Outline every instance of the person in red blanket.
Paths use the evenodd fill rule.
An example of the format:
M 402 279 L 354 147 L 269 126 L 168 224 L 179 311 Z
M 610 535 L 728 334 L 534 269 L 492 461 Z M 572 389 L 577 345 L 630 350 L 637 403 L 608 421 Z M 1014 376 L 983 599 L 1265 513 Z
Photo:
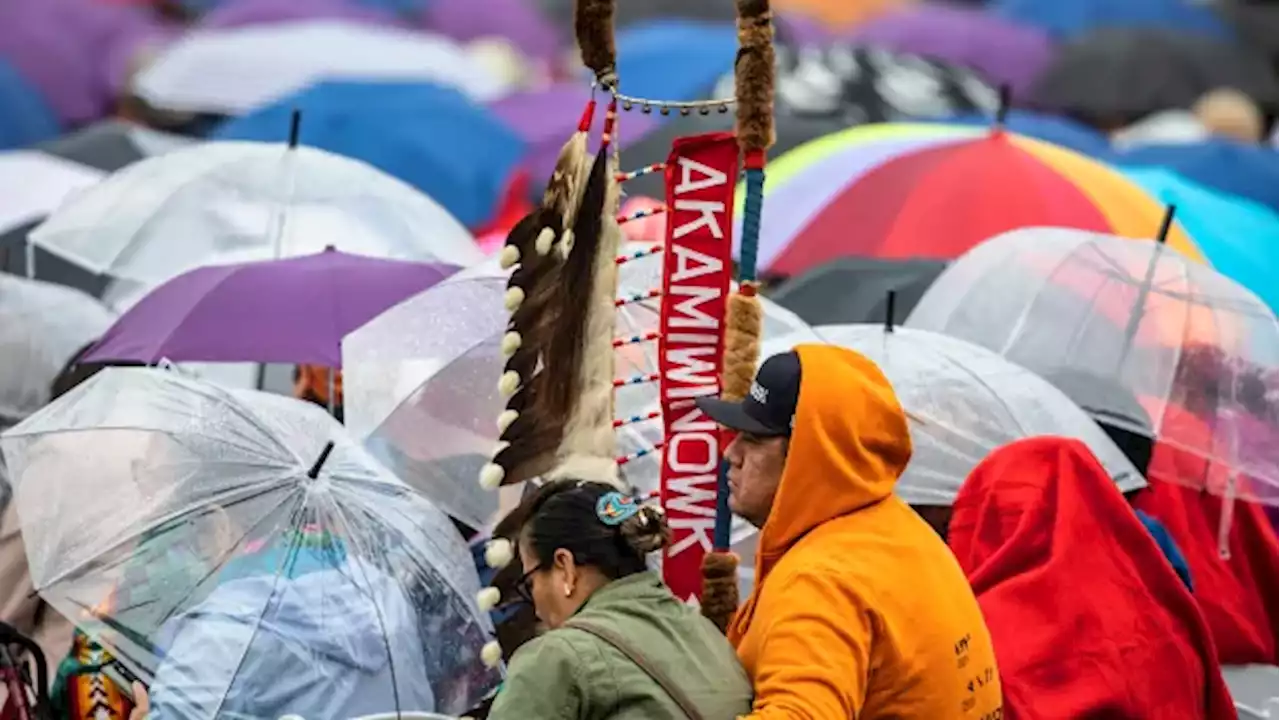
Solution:
M 1097 460 L 1080 441 L 1046 437 L 1019 441 L 993 451 L 967 478 L 956 499 L 947 538 L 973 588 L 991 633 L 1004 685 L 1004 720 L 1088 720 L 1224 720 L 1238 717 L 1219 668 L 1212 638 L 1191 594 Z

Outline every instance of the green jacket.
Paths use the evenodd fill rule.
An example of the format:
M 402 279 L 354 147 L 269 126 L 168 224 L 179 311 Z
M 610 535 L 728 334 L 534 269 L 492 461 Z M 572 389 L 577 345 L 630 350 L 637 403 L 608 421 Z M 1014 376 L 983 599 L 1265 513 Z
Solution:
M 508 676 L 490 711 L 489 720 L 684 720 L 678 706 L 648 674 L 616 648 L 592 634 L 569 626 L 550 631 L 520 648 L 510 662 Z M 751 711 L 751 684 L 726 638 L 696 610 L 680 602 L 654 573 L 640 573 L 613 582 L 594 593 L 573 618 L 609 627 L 627 639 L 637 650 L 667 672 L 696 706 L 704 720 L 732 720 Z

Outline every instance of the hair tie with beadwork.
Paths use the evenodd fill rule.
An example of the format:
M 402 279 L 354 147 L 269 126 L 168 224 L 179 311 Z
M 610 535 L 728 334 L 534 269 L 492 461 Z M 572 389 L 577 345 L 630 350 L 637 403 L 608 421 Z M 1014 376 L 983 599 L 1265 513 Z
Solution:
M 611 491 L 601 496 L 597 501 L 596 510 L 597 515 L 601 522 L 610 526 L 617 526 L 640 512 L 640 507 L 634 498 L 615 491 Z

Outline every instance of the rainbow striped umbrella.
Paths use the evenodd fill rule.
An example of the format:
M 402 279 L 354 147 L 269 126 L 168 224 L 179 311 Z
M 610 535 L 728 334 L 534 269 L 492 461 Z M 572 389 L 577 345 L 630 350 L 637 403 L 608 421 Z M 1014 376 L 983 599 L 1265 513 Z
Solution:
M 954 258 L 991 236 L 1026 226 L 1058 226 L 1140 238 L 1154 238 L 1164 213 L 1163 205 L 1130 179 L 1101 163 L 1055 145 L 1000 130 L 930 124 L 879 124 L 853 128 L 809 142 L 772 162 L 765 192 L 770 211 L 762 220 L 758 257 L 762 273 L 793 275 L 841 256 Z M 1203 253 L 1180 227 L 1172 229 L 1167 243 L 1195 260 L 1203 261 Z

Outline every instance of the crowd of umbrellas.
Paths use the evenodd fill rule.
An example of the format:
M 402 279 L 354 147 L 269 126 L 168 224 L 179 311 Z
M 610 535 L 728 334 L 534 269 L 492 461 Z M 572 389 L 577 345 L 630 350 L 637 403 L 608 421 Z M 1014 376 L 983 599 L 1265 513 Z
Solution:
M 119 672 L 172 692 L 151 700 L 190 717 L 214 717 L 232 696 L 272 701 L 275 679 L 286 673 L 336 719 L 376 714 L 289 655 L 287 642 L 254 628 L 290 625 L 341 662 L 372 668 L 397 704 L 458 716 L 492 693 L 503 677 L 480 653 L 495 627 L 474 601 L 481 582 L 457 524 L 484 531 L 519 498 L 519 488 L 490 494 L 475 481 L 498 440 L 508 276 L 491 252 L 536 196 L 590 91 L 564 41 L 572 3 L 524 0 L 167 2 L 162 10 L 136 3 L 46 0 L 0 4 L 0 404 L 0 505 L 17 508 L 33 589 L 116 658 Z M 1280 504 L 1280 325 L 1279 167 L 1268 127 L 1276 118 L 1275 37 L 1258 37 L 1252 8 L 1155 0 L 993 0 L 989 3 L 773 1 L 778 15 L 777 141 L 769 164 L 758 259 L 766 285 L 763 357 L 812 341 L 856 349 L 881 366 L 908 416 L 915 453 L 896 491 L 913 506 L 949 506 L 970 470 L 994 449 L 1025 436 L 1059 435 L 1083 440 L 1124 492 L 1148 482 L 1095 419 L 1154 440 L 1172 459 L 1152 466 L 1149 478 L 1272 509 Z M 679 101 L 730 97 L 737 35 L 724 3 L 618 3 L 619 75 L 629 95 Z M 662 430 L 655 387 L 640 382 L 617 388 L 618 448 L 624 478 L 641 495 L 657 492 Z M 676 136 L 733 128 L 732 110 L 669 114 L 658 103 L 627 108 L 617 134 L 625 171 L 662 161 Z M 655 253 L 621 265 L 616 335 L 641 338 L 657 330 L 662 261 Z M 628 179 L 624 216 L 662 207 L 662 172 Z M 653 344 L 618 343 L 617 377 L 651 377 L 659 368 Z M 661 212 L 623 225 L 637 254 L 666 238 Z M 743 585 L 751 583 L 754 530 L 742 523 L 731 534 Z M 217 636 L 183 634 L 186 621 L 200 613 L 225 619 Z M 318 370 L 322 387 L 311 403 L 289 397 L 296 381 Z M 1231 512 L 1222 512 L 1218 549 L 1228 557 Z M 56 389 L 70 371 L 99 371 L 76 387 Z M 324 593 L 342 612 L 317 612 L 308 592 Z M 280 597 L 271 580 L 308 578 Z

